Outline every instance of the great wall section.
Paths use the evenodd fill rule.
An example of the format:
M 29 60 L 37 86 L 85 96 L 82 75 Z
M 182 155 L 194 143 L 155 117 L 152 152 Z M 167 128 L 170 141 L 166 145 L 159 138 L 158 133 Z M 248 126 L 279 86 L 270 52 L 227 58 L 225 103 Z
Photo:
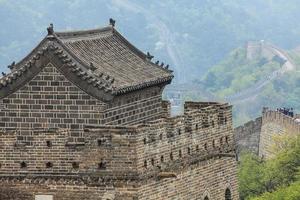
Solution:
M 283 74 L 296 68 L 294 62 L 286 52 L 272 44 L 262 41 L 258 42 L 248 42 L 246 46 L 246 52 L 247 50 L 246 56 L 248 60 L 256 59 L 260 57 L 263 57 L 270 61 L 275 58 L 281 65 L 281 68 L 270 73 L 250 87 L 243 90 L 232 95 L 225 97 L 225 100 L 232 103 L 237 103 L 253 99 L 262 91 L 267 84 L 283 75 Z
M 196 95 L 200 96 L 203 100 L 212 101 L 222 101 L 229 102 L 234 105 L 250 101 L 255 99 L 270 82 L 275 80 L 281 77 L 285 73 L 292 70 L 296 70 L 296 65 L 291 57 L 282 49 L 268 42 L 262 41 L 250 41 L 245 45 L 246 53 L 246 59 L 251 60 L 263 57 L 270 61 L 275 58 L 281 65 L 281 68 L 271 72 L 271 73 L 266 75 L 254 84 L 248 88 L 244 89 L 244 90 L 225 97 L 221 99 L 214 94 L 206 90 L 206 86 L 199 84 L 180 84 L 170 86 L 166 88 L 166 94 L 167 98 L 171 101 L 173 108 L 173 113 L 178 114 L 182 109 L 183 104 L 185 96 L 191 96 L 190 94 Z
M 300 114 L 294 114 L 293 117 L 283 113 L 278 110 L 272 110 L 268 108 L 264 108 L 261 117 L 259 117 L 254 120 L 250 121 L 245 124 L 234 129 L 234 137 L 236 148 L 236 152 L 239 158 L 241 152 L 246 151 L 251 152 L 262 157 L 268 158 L 273 156 L 272 147 L 276 144 L 274 138 L 278 136 L 286 134 L 293 135 L 300 135 Z

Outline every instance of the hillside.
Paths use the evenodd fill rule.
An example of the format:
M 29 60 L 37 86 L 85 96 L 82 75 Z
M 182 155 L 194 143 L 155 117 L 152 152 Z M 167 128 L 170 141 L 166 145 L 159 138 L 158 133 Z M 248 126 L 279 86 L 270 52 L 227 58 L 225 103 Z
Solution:
M 299 100 L 300 92 L 300 68 L 299 62 L 300 54 L 298 50 L 286 51 L 282 50 L 269 44 L 264 44 L 265 46 L 257 51 L 251 52 L 253 51 L 253 47 L 241 47 L 234 50 L 222 61 L 218 64 L 212 67 L 201 80 L 200 83 L 205 85 L 207 89 L 221 99 L 224 99 L 230 102 L 234 105 L 234 112 L 236 121 L 236 125 L 243 123 L 259 115 L 264 106 L 276 108 L 277 107 L 293 107 L 296 111 L 300 112 L 300 104 Z M 281 57 L 284 53 L 287 57 Z M 250 54 L 254 52 L 254 56 Z M 278 53 L 279 51 L 283 53 Z
M 232 0 L 224 1 L 192 0 L 188 1 L 176 1 L 172 0 L 160 1 L 130 0 L 114 0 L 110 1 L 104 0 L 81 0 L 67 0 L 63 1 L 53 0 L 44 1 L 26 0 L 11 1 L 7 0 L 0 0 L 1 27 L 0 32 L 0 68 L 7 71 L 6 66 L 24 57 L 46 34 L 46 27 L 53 21 L 55 30 L 61 30 L 82 29 L 107 25 L 110 17 L 116 19 L 117 29 L 134 44 L 145 52 L 149 51 L 155 56 L 154 60 L 160 60 L 170 64 L 171 68 L 175 70 L 176 79 L 179 83 L 184 83 L 201 76 L 211 67 L 223 59 L 228 52 L 250 40 L 256 40 L 267 39 L 273 43 L 284 48 L 295 48 L 296 44 L 300 44 L 300 28 L 298 24 L 300 3 L 296 0 L 263 1 L 259 0 L 245 1 Z M 254 77 L 245 77 L 245 86 Z M 224 91 L 225 95 L 231 91 Z

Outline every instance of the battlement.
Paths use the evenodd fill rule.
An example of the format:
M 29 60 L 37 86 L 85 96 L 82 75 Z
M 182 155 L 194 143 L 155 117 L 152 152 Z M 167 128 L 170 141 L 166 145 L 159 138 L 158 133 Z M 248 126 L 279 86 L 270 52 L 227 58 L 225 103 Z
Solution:
M 268 158 L 272 157 L 274 154 L 272 150 L 272 146 L 274 145 L 274 139 L 273 141 L 274 136 L 279 135 L 287 134 L 292 135 L 296 135 L 300 134 L 300 124 L 295 117 L 297 117 L 298 116 L 290 112 L 286 112 L 286 110 L 283 110 L 287 113 L 283 113 L 280 109 L 275 111 L 270 109 L 266 108 L 263 113 L 262 116 L 262 124 L 260 137 L 259 150 L 259 155 Z
M 5 174 L 20 174 L 25 173 L 38 174 L 42 173 L 79 174 L 84 173 L 108 176 L 119 174 L 125 174 L 129 175 L 138 173 L 143 174 L 146 172 L 152 173 L 157 172 L 157 169 L 167 171 L 172 167 L 175 162 L 183 164 L 194 159 L 200 155 L 210 156 L 228 153 L 234 156 L 232 152 L 233 148 L 233 141 L 231 115 L 231 107 L 226 104 L 210 103 L 209 104 L 188 102 L 185 106 L 185 114 L 181 116 L 163 118 L 142 124 L 129 126 L 103 125 L 98 126 L 88 125 L 84 127 L 84 131 L 63 129 L 59 128 L 47 129 L 36 129 L 33 134 L 28 136 L 22 135 L 16 131 L 1 133 L 0 143 L 1 147 L 0 159 L 2 164 L 0 169 L 0 173 Z M 223 117 L 227 120 L 222 121 Z
M 240 140 L 245 138 L 249 136 L 248 135 L 247 130 L 254 130 L 258 128 L 260 129 L 261 127 L 262 121 L 262 117 L 259 117 L 255 119 L 247 122 L 247 123 L 244 124 L 235 128 L 235 133 L 238 133 L 234 135 L 235 139 L 236 140 Z
M 262 117 L 259 117 L 254 120 L 250 121 L 245 124 L 235 128 L 234 131 L 234 139 L 236 148 L 236 152 L 239 158 L 240 153 L 244 151 L 253 152 L 254 154 L 258 154 L 259 148 L 259 140 L 261 131 L 262 121 Z
M 296 121 L 297 115 L 294 116 L 296 117 L 292 117 L 284 114 L 278 111 L 268 110 L 267 111 L 263 113 L 262 120 L 263 118 L 263 124 L 270 123 L 274 123 L 282 126 L 290 132 L 293 133 L 300 133 L 300 123 Z

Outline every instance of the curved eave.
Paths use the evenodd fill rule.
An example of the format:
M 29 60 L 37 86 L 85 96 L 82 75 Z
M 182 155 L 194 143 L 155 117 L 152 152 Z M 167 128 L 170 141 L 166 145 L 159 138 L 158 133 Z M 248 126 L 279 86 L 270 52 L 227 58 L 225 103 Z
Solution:
M 170 84 L 174 76 L 172 75 L 169 76 L 152 80 L 149 80 L 142 83 L 136 85 L 128 86 L 115 90 L 114 89 L 112 93 L 115 95 L 119 95 L 131 92 L 138 90 L 139 90 L 150 87 L 158 85 L 163 85 Z

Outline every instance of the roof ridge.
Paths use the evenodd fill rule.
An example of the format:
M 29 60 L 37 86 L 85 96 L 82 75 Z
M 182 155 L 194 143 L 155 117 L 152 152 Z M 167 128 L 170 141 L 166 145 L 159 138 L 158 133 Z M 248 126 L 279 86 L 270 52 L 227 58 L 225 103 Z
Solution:
M 64 37 L 72 37 L 77 36 L 88 35 L 100 33 L 105 32 L 109 32 L 109 31 L 113 32 L 114 28 L 110 26 L 107 26 L 105 27 L 93 29 L 79 30 L 74 30 L 58 32 L 55 31 L 54 34 L 59 38 L 64 39 Z

